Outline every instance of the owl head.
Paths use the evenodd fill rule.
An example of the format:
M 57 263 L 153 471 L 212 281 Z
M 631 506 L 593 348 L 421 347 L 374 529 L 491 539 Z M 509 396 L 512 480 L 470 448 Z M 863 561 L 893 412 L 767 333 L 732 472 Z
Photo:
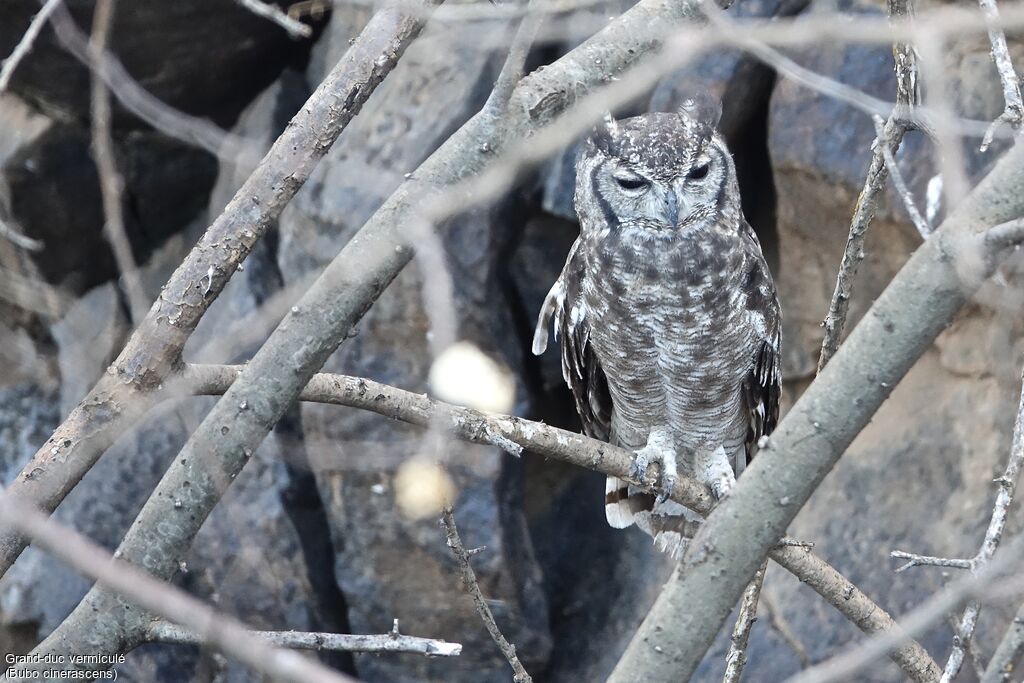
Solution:
M 577 168 L 575 203 L 584 231 L 592 228 L 634 230 L 666 236 L 716 222 L 724 212 L 738 211 L 739 196 L 734 164 L 723 139 L 716 129 L 718 116 L 709 105 L 690 102 L 676 113 L 653 113 L 617 121 L 607 117 L 589 139 Z

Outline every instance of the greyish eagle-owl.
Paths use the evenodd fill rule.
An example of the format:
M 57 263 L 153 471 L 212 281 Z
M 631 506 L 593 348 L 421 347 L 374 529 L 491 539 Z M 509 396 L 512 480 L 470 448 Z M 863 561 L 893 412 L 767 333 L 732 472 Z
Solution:
M 562 373 L 574 397 L 585 433 L 635 452 L 632 476 L 642 478 L 650 462 L 662 466 L 657 495 L 611 476 L 606 487 L 606 518 L 613 527 L 624 528 L 634 523 L 655 538 L 657 547 L 677 557 L 685 546 L 686 509 L 667 499 L 681 471 L 709 485 L 718 498 L 725 496 L 756 450 L 759 438 L 770 433 L 777 423 L 780 388 L 780 311 L 774 284 L 756 235 L 742 214 L 735 166 L 722 136 L 716 130 L 718 116 L 710 107 L 689 102 L 677 113 L 654 113 L 618 121 L 607 117 L 587 142 L 576 167 L 575 204 L 581 231 L 541 309 L 532 350 L 541 355 L 547 346 L 549 322 L 561 344 Z

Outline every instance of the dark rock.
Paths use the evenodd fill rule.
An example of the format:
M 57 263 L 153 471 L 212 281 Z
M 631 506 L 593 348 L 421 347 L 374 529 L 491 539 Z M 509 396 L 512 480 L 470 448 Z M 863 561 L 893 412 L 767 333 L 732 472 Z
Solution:
M 95 165 L 90 153 L 88 132 L 74 125 L 55 125 L 13 155 L 0 170 L 9 193 L 7 213 L 26 235 L 43 242 L 46 248 L 31 256 L 44 280 L 80 293 L 117 275 L 116 264 L 103 232 L 104 220 Z M 117 141 L 118 166 L 125 183 L 123 206 L 126 232 L 137 260 L 142 263 L 165 238 L 184 227 L 203 210 L 216 173 L 216 162 L 210 155 L 152 132 L 137 132 Z
M 278 25 L 256 16 L 232 0 L 205 2 L 161 2 L 157 0 L 145 0 L 117 4 L 112 34 L 112 51 L 141 86 L 168 105 L 193 115 L 207 117 L 228 126 L 252 97 L 274 80 L 288 62 L 302 56 L 311 42 L 292 41 Z M 87 70 L 61 46 L 49 26 L 42 31 L 30 53 L 15 72 L 12 91 L 60 118 L 87 119 L 89 108 L 89 76 Z M 13 0 L 0 8 L 0 54 L 9 55 L 40 6 L 33 0 Z M 95 3 L 90 0 L 73 0 L 67 4 L 79 26 L 88 32 Z M 140 122 L 128 116 L 118 116 L 118 124 L 138 128 Z

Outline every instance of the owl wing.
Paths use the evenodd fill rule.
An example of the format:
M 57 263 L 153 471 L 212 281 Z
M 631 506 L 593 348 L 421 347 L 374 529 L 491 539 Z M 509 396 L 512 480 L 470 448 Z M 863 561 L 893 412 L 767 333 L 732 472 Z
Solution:
M 608 441 L 610 433 L 612 403 L 605 374 L 590 344 L 591 321 L 582 293 L 585 270 L 585 262 L 579 250 L 580 240 L 572 245 L 563 270 L 546 297 L 539 316 L 532 347 L 533 353 L 540 356 L 546 348 L 548 340 L 548 325 L 553 321 L 554 337 L 561 340 L 561 363 L 563 376 L 572 393 L 586 434 L 590 437 Z
M 747 271 L 742 285 L 749 317 L 758 335 L 759 341 L 756 345 L 750 370 L 743 384 L 743 390 L 746 409 L 749 413 L 748 428 L 745 444 L 748 463 L 756 453 L 760 438 L 770 434 L 777 427 L 781 384 L 780 350 L 781 336 L 781 313 L 774 284 L 757 239 L 749 225 L 745 224 L 745 241 L 749 246 Z

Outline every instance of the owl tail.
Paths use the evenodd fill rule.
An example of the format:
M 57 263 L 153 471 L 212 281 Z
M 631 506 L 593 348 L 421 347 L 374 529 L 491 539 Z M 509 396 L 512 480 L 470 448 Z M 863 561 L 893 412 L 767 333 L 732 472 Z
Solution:
M 605 506 L 606 518 L 610 526 L 614 528 L 625 528 L 631 526 L 634 522 L 634 515 L 638 512 L 649 508 L 649 496 L 636 491 L 631 494 L 629 483 L 617 477 L 609 476 L 606 480 Z

